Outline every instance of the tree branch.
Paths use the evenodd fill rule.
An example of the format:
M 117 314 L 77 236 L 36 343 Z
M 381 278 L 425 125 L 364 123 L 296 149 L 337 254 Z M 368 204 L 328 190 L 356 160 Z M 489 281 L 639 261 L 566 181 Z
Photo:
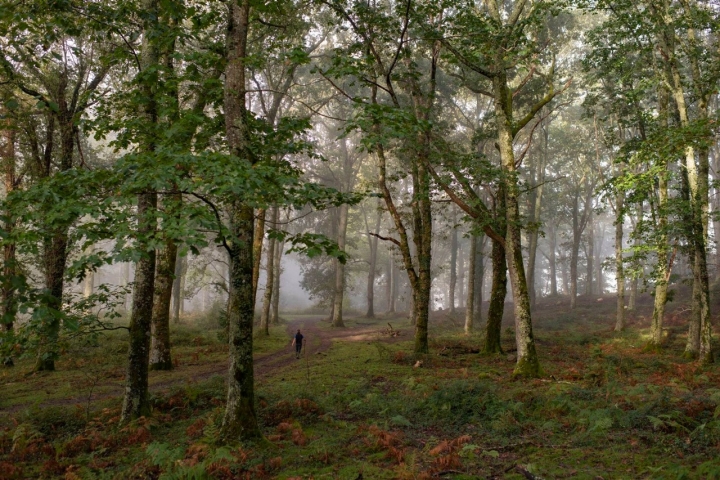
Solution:
M 366 233 L 370 236 L 376 237 L 380 239 L 385 241 L 389 241 L 393 243 L 399 247 L 401 247 L 400 241 L 394 238 L 389 237 L 385 237 L 381 235 L 375 233 L 369 232 Z

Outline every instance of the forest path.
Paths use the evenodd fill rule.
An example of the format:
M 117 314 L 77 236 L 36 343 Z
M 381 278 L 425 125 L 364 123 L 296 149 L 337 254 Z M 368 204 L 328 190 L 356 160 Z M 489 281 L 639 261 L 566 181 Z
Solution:
M 254 363 L 256 381 L 272 376 L 297 362 L 291 342 L 296 330 L 300 329 L 305 338 L 305 345 L 303 355 L 315 355 L 327 351 L 335 339 L 347 341 L 360 341 L 381 340 L 387 342 L 399 341 L 405 337 L 394 337 L 379 335 L 384 323 L 360 324 L 343 328 L 328 328 L 323 318 L 298 318 L 288 321 L 286 328 L 288 340 L 286 346 L 271 353 L 256 357 Z M 170 372 L 150 372 L 150 393 L 163 393 L 176 386 L 203 381 L 217 375 L 226 375 L 229 361 L 225 358 L 221 361 L 214 361 L 206 363 L 182 364 Z M 124 388 L 124 380 L 119 378 L 95 385 L 96 390 L 102 387 L 102 391 L 94 394 L 90 392 L 76 396 L 50 399 L 33 405 L 33 408 L 37 408 L 78 405 L 86 408 L 88 404 L 122 396 Z M 0 408 L 0 412 L 4 414 L 16 413 L 31 406 L 22 403 L 5 408 Z M 159 374 L 170 375 L 170 378 L 153 382 L 153 376 Z

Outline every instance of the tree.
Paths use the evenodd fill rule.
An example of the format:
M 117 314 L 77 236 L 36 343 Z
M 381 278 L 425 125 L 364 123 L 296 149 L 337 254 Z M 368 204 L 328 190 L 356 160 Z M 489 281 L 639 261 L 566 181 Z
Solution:
M 0 19 L 0 35 L 4 44 L 0 62 L 4 77 L 48 115 L 46 128 L 47 140 L 42 161 L 35 173 L 41 179 L 72 170 L 77 164 L 76 147 L 79 143 L 80 121 L 93 101 L 93 95 L 110 72 L 114 62 L 109 54 L 110 42 L 100 39 L 101 28 L 105 36 L 105 27 L 94 21 L 92 16 L 78 16 L 70 5 L 53 3 L 46 5 L 27 5 L 22 8 L 10 7 Z M 38 357 L 36 370 L 54 370 L 58 354 L 57 343 L 61 326 L 62 309 L 66 267 L 69 250 L 69 230 L 79 218 L 68 212 L 62 222 L 57 218 L 49 222 L 43 240 L 43 270 L 46 291 L 44 309 L 44 330 L 45 345 Z M 59 142 L 59 151 L 54 151 L 56 130 Z M 87 43 L 93 44 L 96 48 L 84 48 Z M 50 209 L 53 205 L 46 205 L 44 209 Z
M 522 255 L 518 173 L 513 142 L 520 131 L 533 120 L 539 111 L 553 100 L 558 93 L 554 86 L 554 61 L 549 67 L 546 74 L 542 75 L 546 83 L 544 95 L 530 95 L 538 98 L 532 102 L 523 117 L 515 121 L 516 109 L 515 98 L 538 69 L 538 65 L 527 66 L 527 79 L 521 80 L 518 89 L 513 91 L 510 86 L 510 75 L 524 66 L 526 48 L 541 54 L 539 45 L 533 43 L 534 37 L 527 34 L 528 30 L 542 27 L 551 5 L 544 2 L 529 3 L 524 0 L 517 1 L 507 10 L 493 0 L 482 5 L 470 2 L 455 14 L 447 17 L 445 31 L 439 33 L 442 45 L 452 54 L 452 58 L 462 70 L 465 85 L 475 91 L 493 99 L 497 147 L 500 157 L 507 232 L 504 236 L 504 246 L 514 298 L 516 340 L 518 356 L 515 374 L 532 377 L 541 374 L 533 337 L 529 295 Z

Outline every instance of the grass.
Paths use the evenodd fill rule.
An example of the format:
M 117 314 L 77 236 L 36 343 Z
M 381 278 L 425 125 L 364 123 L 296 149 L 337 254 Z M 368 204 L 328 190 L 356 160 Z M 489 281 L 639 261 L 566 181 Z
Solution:
M 225 396 L 224 376 L 174 385 L 153 396 L 153 416 L 123 428 L 118 427 L 119 396 L 106 398 L 87 411 L 84 406 L 27 407 L 3 417 L 0 438 L 0 478 L 170 478 L 315 478 L 364 479 L 461 478 L 720 478 L 720 369 L 682 360 L 683 328 L 671 327 L 666 347 L 659 353 L 642 352 L 649 323 L 645 304 L 634 314 L 628 331 L 615 335 L 612 300 L 585 304 L 570 314 L 553 301 L 537 307 L 535 318 L 537 343 L 546 377 L 528 381 L 514 378 L 512 323 L 503 326 L 503 348 L 510 353 L 498 356 L 478 356 L 482 333 L 466 336 L 441 315 L 431 325 L 431 352 L 417 369 L 412 351 L 412 329 L 399 317 L 389 321 L 404 332 L 399 341 L 387 342 L 384 336 L 336 339 L 324 355 L 307 355 L 300 361 L 270 372 L 257 381 L 258 416 L 267 442 L 221 446 L 216 441 Z M 80 353 L 73 369 L 69 359 L 62 360 L 56 373 L 23 377 L 27 364 L 2 372 L 3 407 L 62 398 L 82 389 L 74 384 L 100 355 L 90 348 Z M 175 331 L 176 352 L 189 363 L 173 372 L 152 374 L 154 383 L 164 374 L 176 378 L 225 358 L 217 330 L 185 326 Z M 270 337 L 255 337 L 258 358 L 287 347 L 289 339 L 283 327 L 273 327 Z M 123 364 L 122 339 L 120 335 L 106 338 L 103 357 L 109 373 Z M 386 328 L 388 318 L 347 320 L 348 328 Z M 300 318 L 308 323 L 318 316 Z M 198 365 L 189 365 L 196 354 Z

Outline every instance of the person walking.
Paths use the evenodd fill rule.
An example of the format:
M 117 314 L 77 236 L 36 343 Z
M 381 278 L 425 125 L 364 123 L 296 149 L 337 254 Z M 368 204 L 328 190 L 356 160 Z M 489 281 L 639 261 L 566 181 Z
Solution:
M 300 358 L 301 351 L 302 349 L 304 336 L 301 333 L 300 329 L 298 329 L 297 332 L 294 337 L 292 343 L 295 347 L 296 356 L 296 360 Z

